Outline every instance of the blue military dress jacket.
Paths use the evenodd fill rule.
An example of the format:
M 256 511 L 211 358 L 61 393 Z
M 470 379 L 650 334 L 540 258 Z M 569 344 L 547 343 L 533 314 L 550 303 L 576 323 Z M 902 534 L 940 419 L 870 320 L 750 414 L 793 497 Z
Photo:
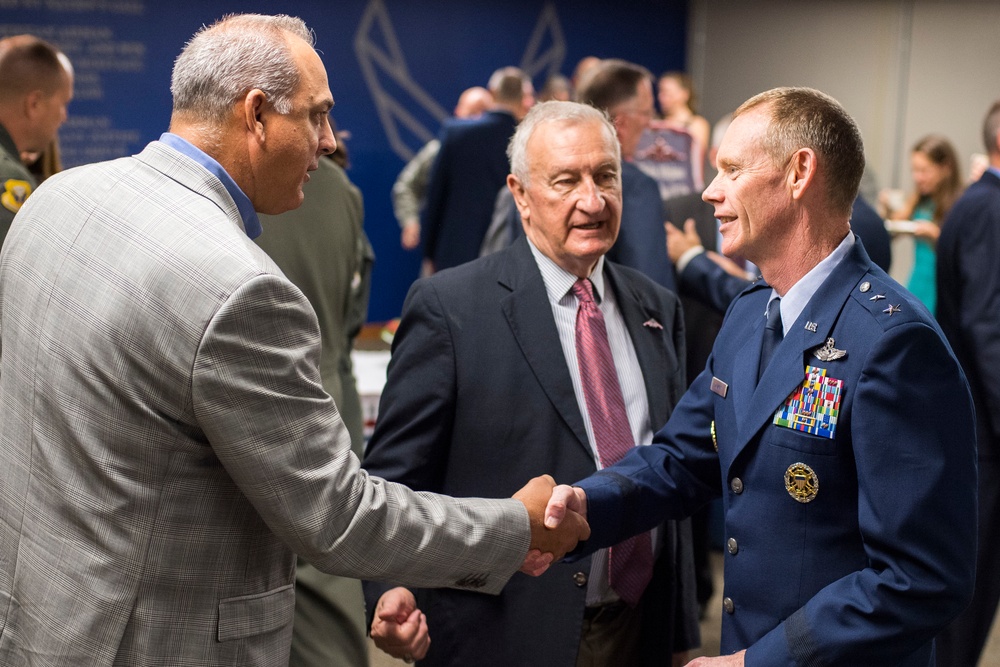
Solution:
M 707 364 L 650 446 L 636 450 L 618 464 L 578 483 L 587 493 L 592 535 L 581 552 L 615 542 L 670 517 L 685 516 L 721 494 L 725 512 L 725 577 L 722 654 L 747 649 L 746 665 L 933 665 L 933 637 L 968 603 L 973 587 L 976 531 L 976 478 L 974 416 L 968 384 L 952 352 L 929 312 L 871 261 L 857 242 L 811 299 L 782 340 L 758 385 L 757 371 L 770 287 L 759 283 L 733 301 Z

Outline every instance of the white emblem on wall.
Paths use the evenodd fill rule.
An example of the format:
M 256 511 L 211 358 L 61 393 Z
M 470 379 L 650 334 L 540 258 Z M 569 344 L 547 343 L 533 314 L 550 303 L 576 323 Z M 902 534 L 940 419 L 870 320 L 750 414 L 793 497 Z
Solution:
M 405 129 L 423 143 L 436 137 L 440 124 L 451 115 L 411 76 L 383 0 L 371 0 L 362 17 L 355 37 L 354 46 L 364 79 L 374 102 L 382 125 L 392 150 L 404 161 L 409 161 L 421 146 L 412 147 L 402 138 L 400 130 Z M 547 2 L 543 8 L 523 56 L 520 67 L 533 79 L 544 72 L 541 81 L 559 71 L 565 57 L 565 40 L 553 2 Z M 406 98 L 397 98 L 387 90 L 383 80 L 406 93 Z M 410 109 L 420 111 L 419 115 L 429 115 L 437 123 L 430 127 Z M 381 45 L 375 41 L 377 36 L 381 36 Z

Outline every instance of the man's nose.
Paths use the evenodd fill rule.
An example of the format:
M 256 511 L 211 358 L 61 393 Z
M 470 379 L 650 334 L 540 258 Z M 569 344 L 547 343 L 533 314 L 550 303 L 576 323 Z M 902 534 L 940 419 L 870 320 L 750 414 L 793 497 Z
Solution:
M 604 196 L 592 178 L 584 178 L 578 191 L 577 207 L 581 210 L 588 213 L 597 213 L 603 210 L 605 206 Z
M 721 201 L 722 197 L 721 189 L 718 184 L 719 178 L 723 175 L 719 172 L 704 191 L 702 195 L 703 200 L 708 203 L 713 203 Z
M 335 135 L 331 127 L 328 119 L 324 121 L 320 137 L 318 152 L 322 155 L 330 155 L 337 149 L 337 143 Z

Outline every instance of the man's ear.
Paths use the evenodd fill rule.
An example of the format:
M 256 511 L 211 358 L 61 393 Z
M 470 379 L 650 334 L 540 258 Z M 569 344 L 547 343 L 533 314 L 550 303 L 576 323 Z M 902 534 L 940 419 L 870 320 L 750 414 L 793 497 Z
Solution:
M 792 199 L 801 199 L 812 183 L 817 177 L 817 157 L 812 148 L 801 148 L 792 155 L 786 176 Z
M 247 131 L 254 136 L 259 143 L 263 143 L 265 139 L 266 122 L 267 120 L 266 115 L 268 111 L 266 94 L 261 89 L 253 89 L 247 93 L 243 101 L 243 118 Z
M 528 224 L 530 217 L 530 207 L 528 203 L 525 188 L 518 178 L 512 174 L 508 174 L 507 179 L 507 186 L 512 194 L 523 224 Z
M 33 121 L 42 108 L 48 96 L 40 89 L 31 91 L 24 96 L 23 100 L 25 116 Z

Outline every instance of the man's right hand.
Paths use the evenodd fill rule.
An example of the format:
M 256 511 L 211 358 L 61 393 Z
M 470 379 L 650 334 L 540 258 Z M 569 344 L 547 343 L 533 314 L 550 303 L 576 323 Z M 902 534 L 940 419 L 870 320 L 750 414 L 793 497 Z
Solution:
M 544 518 L 546 528 L 555 529 L 560 525 L 567 513 L 579 515 L 585 519 L 587 514 L 587 500 L 585 492 L 581 488 L 565 485 L 558 485 L 552 489 L 551 495 L 546 507 Z
M 560 520 L 548 528 L 544 521 L 553 491 L 556 487 L 554 479 L 547 474 L 533 479 L 512 497 L 524 503 L 529 515 L 531 534 L 530 550 L 522 570 L 536 575 L 547 569 L 548 563 L 541 567 L 538 558 L 538 551 L 544 556 L 551 553 L 552 562 L 559 560 L 567 553 L 576 547 L 577 543 L 588 538 L 590 534 L 590 529 L 583 515 L 571 508 L 560 515 Z
M 370 632 L 370 636 L 377 647 L 392 656 L 410 663 L 424 658 L 431 643 L 426 617 L 417 607 L 413 593 L 406 588 L 398 587 L 389 590 L 381 596 L 377 604 Z

